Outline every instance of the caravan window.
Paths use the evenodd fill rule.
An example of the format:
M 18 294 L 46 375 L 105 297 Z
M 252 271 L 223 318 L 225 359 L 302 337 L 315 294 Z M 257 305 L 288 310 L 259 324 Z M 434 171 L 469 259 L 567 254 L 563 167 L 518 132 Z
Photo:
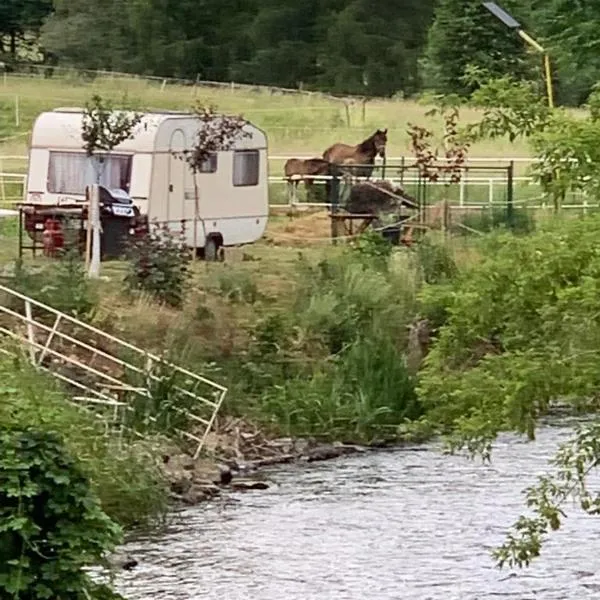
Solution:
M 96 170 L 92 161 L 86 154 L 70 152 L 50 152 L 47 185 L 48 192 L 52 193 L 84 195 L 86 186 L 96 182 L 97 176 Z M 100 184 L 110 189 L 119 188 L 129 192 L 131 174 L 132 156 L 121 155 L 104 156 L 104 161 L 99 169 L 100 173 Z
M 233 160 L 233 186 L 253 186 L 258 185 L 259 179 L 259 150 L 244 150 L 242 151 L 234 151 Z
M 213 173 L 217 171 L 217 153 L 211 153 L 208 158 L 199 165 L 197 172 L 200 173 Z

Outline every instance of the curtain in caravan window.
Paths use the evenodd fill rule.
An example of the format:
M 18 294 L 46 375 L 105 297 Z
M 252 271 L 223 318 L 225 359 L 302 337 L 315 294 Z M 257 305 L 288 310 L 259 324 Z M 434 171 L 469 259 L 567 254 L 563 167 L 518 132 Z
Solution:
M 50 152 L 48 175 L 48 191 L 52 193 L 73 194 L 84 195 L 86 186 L 95 183 L 97 179 L 97 173 L 91 158 L 82 153 L 62 152 Z M 119 188 L 129 191 L 132 156 L 113 155 L 105 159 L 99 169 L 100 173 L 100 184 L 110 188 Z
M 258 150 L 245 150 L 241 151 L 234 151 L 233 162 L 233 186 L 254 186 L 258 184 L 259 178 L 259 154 Z

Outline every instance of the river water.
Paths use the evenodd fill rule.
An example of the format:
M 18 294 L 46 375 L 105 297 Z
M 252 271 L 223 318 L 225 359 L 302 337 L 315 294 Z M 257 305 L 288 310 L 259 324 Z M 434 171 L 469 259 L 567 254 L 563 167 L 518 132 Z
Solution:
M 522 571 L 497 570 L 489 551 L 503 541 L 506 529 L 524 511 L 521 490 L 535 480 L 568 432 L 568 428 L 543 428 L 536 442 L 530 444 L 509 436 L 497 442 L 490 466 L 461 457 L 443 455 L 436 447 L 377 452 L 321 463 L 289 466 L 269 472 L 271 489 L 235 495 L 181 512 L 167 532 L 158 539 L 140 539 L 126 547 L 141 563 L 120 577 L 117 589 L 131 600 L 189 600 L 200 598 L 211 600 L 481 600 L 508 598 L 519 600 L 583 600 L 600 598 L 600 519 L 587 516 L 572 507 L 563 529 L 552 536 L 539 559 Z

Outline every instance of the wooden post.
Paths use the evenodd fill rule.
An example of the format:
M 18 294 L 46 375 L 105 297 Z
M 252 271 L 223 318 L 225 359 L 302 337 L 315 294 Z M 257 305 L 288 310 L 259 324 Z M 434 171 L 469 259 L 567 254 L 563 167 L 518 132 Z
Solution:
M 88 213 L 88 218 L 91 223 L 92 233 L 91 256 L 88 274 L 90 278 L 95 278 L 99 277 L 100 271 L 100 255 L 101 251 L 100 232 L 101 228 L 100 215 L 99 188 L 99 184 L 94 184 L 91 189 L 91 195 Z

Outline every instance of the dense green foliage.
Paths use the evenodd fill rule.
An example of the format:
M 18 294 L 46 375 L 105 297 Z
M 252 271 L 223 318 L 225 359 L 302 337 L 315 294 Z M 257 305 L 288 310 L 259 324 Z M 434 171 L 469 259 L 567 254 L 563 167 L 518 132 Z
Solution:
M 487 11 L 480 0 L 438 0 L 435 12 L 435 18 L 430 30 L 426 57 L 427 83 L 442 93 L 467 93 L 471 90 L 469 84 L 462 79 L 469 65 L 474 65 L 487 70 L 493 75 L 500 76 L 508 73 L 517 76 L 525 76 L 531 74 L 531 63 L 527 57 L 525 44 L 520 38 Z M 518 20 L 522 20 L 523 14 L 526 10 L 526 3 L 515 0 L 505 0 L 500 4 Z
M 83 471 L 90 479 L 93 491 L 98 495 L 103 510 L 114 520 L 125 527 L 147 525 L 162 519 L 166 505 L 167 493 L 161 476 L 156 467 L 150 443 L 118 444 L 114 436 L 106 435 L 104 423 L 93 415 L 69 403 L 52 378 L 35 372 L 28 363 L 4 359 L 0 361 L 2 384 L 0 391 L 0 421 L 3 425 L 19 428 L 33 427 L 37 430 L 60 434 L 68 451 L 77 458 Z
M 228 302 L 247 303 L 261 316 L 248 326 L 249 340 L 227 356 L 203 353 L 203 347 L 197 350 L 199 356 L 218 364 L 232 389 L 229 409 L 257 421 L 279 435 L 317 436 L 322 439 L 365 441 L 396 438 L 401 425 L 422 415 L 422 408 L 415 394 L 415 374 L 409 367 L 409 330 L 417 311 L 416 293 L 425 277 L 440 280 L 454 275 L 456 267 L 440 245 L 431 243 L 417 254 L 406 249 L 395 249 L 377 233 L 362 236 L 355 246 L 328 252 L 318 261 L 301 254 L 290 267 L 293 273 L 293 292 L 283 305 L 259 293 L 251 278 L 232 272 L 220 286 Z
M 106 516 L 92 490 L 89 479 L 78 463 L 70 456 L 60 438 L 54 434 L 29 427 L 15 428 L 3 422 L 0 435 L 0 595 L 4 598 L 35 600 L 58 598 L 65 600 L 106 600 L 120 597 L 109 590 L 106 586 L 93 583 L 84 571 L 84 567 L 101 563 L 107 551 L 111 551 L 122 540 L 121 529 Z
M 192 253 L 186 245 L 183 235 L 175 236 L 170 231 L 167 224 L 161 227 L 153 226 L 146 236 L 134 239 L 128 250 L 128 268 L 124 281 L 127 289 L 132 293 L 145 292 L 157 300 L 178 308 L 183 302 L 189 284 Z
M 500 431 L 513 430 L 533 438 L 539 420 L 550 412 L 557 401 L 577 411 L 597 411 L 600 385 L 600 328 L 597 317 L 600 307 L 598 288 L 600 281 L 600 216 L 579 219 L 555 219 L 539 224 L 535 233 L 518 237 L 508 233 L 492 234 L 480 243 L 481 260 L 443 286 L 426 286 L 422 293 L 422 301 L 427 313 L 436 318 L 437 339 L 420 373 L 419 394 L 428 422 L 449 435 L 451 446 L 489 457 L 492 443 Z M 599 499 L 587 486 L 587 477 L 597 464 L 600 453 L 597 427 L 582 430 L 560 450 L 553 462 L 554 474 L 545 475 L 528 490 L 528 505 L 535 513 L 518 521 L 506 544 L 495 553 L 500 564 L 525 565 L 539 554 L 546 535 L 559 527 L 563 515 L 562 505 L 573 495 L 585 511 L 597 515 Z
M 461 79 L 469 63 L 484 68 L 496 75 L 509 74 L 532 78 L 541 83 L 541 58 L 521 39 L 486 11 L 479 0 L 413 0 L 380 5 L 361 0 L 312 0 L 304 4 L 276 1 L 207 0 L 199 4 L 191 0 L 174 0 L 170 2 L 107 0 L 101 3 L 85 0 L 36 0 L 29 2 L 5 0 L 0 8 L 0 61 L 4 50 L 8 60 L 30 58 L 29 46 L 39 38 L 43 56 L 53 63 L 85 69 L 104 69 L 153 75 L 253 83 L 295 88 L 302 87 L 338 93 L 372 96 L 400 94 L 409 96 L 424 89 L 467 94 L 473 87 Z M 525 30 L 551 51 L 558 101 L 581 105 L 600 76 L 596 31 L 600 20 L 600 13 L 593 3 L 531 0 L 505 0 L 499 4 L 519 20 Z

